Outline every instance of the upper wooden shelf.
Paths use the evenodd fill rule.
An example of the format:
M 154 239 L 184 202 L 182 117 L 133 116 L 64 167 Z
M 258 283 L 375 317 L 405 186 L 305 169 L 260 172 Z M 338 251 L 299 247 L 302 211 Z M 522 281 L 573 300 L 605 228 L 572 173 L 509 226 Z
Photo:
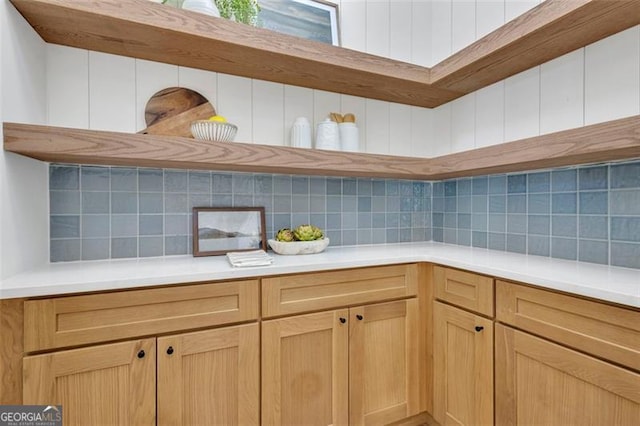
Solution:
M 145 0 L 10 0 L 45 41 L 58 44 L 247 77 L 417 106 L 432 108 L 505 78 L 640 23 L 640 0 L 547 0 L 535 8 L 431 68 L 423 67 L 295 37 L 161 5 Z
M 223 170 L 332 176 L 352 176 L 428 180 L 529 170 L 640 157 L 640 115 L 617 120 L 430 159 L 281 147 L 255 144 L 203 142 L 188 138 L 96 131 L 11 123 L 4 123 L 4 150 L 50 162 L 211 170 Z

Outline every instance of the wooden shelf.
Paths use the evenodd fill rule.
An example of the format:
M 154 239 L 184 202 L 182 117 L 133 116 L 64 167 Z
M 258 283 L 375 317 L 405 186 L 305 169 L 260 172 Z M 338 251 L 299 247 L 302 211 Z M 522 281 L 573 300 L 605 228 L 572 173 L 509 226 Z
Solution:
M 615 33 L 640 23 L 640 0 L 584 0 L 580 1 L 548 0 L 432 68 L 423 67 L 295 37 L 161 5 L 145 0 L 10 0 L 46 42 L 138 58 L 352 95 L 432 108 Z
M 428 180 L 497 173 L 512 172 L 640 157 L 640 116 L 626 118 L 503 144 L 430 159 L 304 149 L 241 143 L 217 143 L 197 141 L 188 138 L 96 131 L 11 123 L 4 123 L 4 150 L 44 161 L 67 163 L 215 170 L 334 176 L 349 176 Z

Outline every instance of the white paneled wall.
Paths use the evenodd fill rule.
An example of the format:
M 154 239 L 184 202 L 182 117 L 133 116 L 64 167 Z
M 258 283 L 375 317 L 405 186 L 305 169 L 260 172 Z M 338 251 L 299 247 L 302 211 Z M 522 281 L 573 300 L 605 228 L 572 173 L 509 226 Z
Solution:
M 477 91 L 433 110 L 434 127 L 426 145 L 429 156 L 441 155 L 520 139 L 601 122 L 633 115 L 640 114 L 640 27 L 635 27 L 610 37 Z M 432 25 L 431 47 L 432 63 L 438 62 L 539 4 L 538 0 L 434 0 L 431 5 Z

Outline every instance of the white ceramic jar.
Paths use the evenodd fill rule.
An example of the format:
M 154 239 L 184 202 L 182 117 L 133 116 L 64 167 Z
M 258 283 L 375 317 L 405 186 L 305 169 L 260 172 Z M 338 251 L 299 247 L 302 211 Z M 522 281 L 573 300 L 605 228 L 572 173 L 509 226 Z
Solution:
M 322 122 L 318 124 L 317 128 L 315 148 L 319 149 L 328 150 L 340 150 L 340 141 L 339 136 L 338 123 L 334 122 L 328 118 Z
M 299 117 L 295 119 L 295 120 L 291 129 L 291 146 L 299 148 L 312 148 L 311 126 L 309 120 L 305 117 Z
M 355 123 L 351 122 L 343 122 L 338 124 L 339 129 L 340 143 L 341 147 L 343 151 L 354 152 L 359 152 L 359 132 L 358 128 Z

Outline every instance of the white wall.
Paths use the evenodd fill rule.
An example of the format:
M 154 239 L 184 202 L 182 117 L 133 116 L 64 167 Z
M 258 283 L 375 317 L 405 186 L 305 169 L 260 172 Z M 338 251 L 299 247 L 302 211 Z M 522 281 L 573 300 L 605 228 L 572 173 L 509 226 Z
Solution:
M 48 167 L 45 163 L 9 153 L 0 150 L 0 279 L 48 262 L 49 257 L 48 204 Z M 46 120 L 45 110 L 46 106 L 46 75 L 45 44 L 8 2 L 5 0 L 0 3 L 0 38 L 2 62 L 0 68 L 1 94 L 0 121 L 13 121 L 45 124 Z
M 435 126 L 427 144 L 427 156 L 437 156 L 501 143 L 620 118 L 640 114 L 640 27 L 637 26 L 472 93 L 433 110 Z M 436 63 L 538 4 L 538 0 L 434 0 L 432 6 L 432 62 Z

